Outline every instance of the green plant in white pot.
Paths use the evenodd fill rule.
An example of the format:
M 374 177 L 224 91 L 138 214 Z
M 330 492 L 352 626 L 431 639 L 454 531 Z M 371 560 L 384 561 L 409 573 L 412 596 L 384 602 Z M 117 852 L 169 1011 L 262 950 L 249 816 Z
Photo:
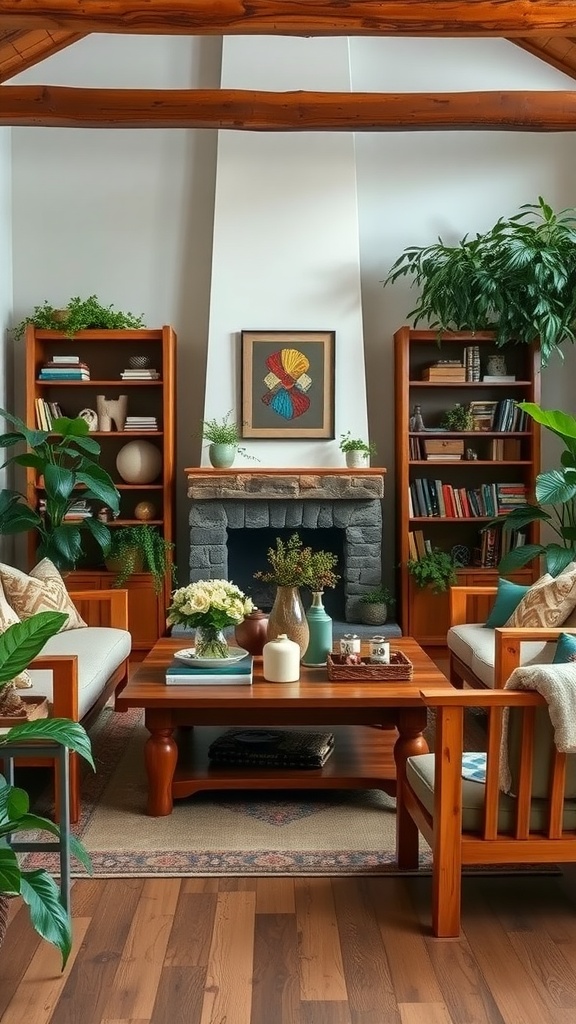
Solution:
M 50 820 L 30 812 L 28 795 L 23 789 L 10 785 L 4 776 L 0 774 L 0 902 L 12 897 L 21 897 L 28 906 L 31 922 L 36 931 L 61 951 L 63 969 L 70 952 L 72 939 L 71 917 L 62 904 L 55 880 L 46 869 L 26 870 L 21 868 L 19 858 L 10 843 L 20 832 L 42 830 L 59 837 L 60 827 Z M 66 619 L 66 614 L 55 612 L 40 612 L 23 621 L 10 626 L 0 637 L 0 693 L 11 686 L 13 678 L 25 669 L 40 652 L 49 638 L 57 633 Z M 0 736 L 0 760 L 2 756 L 2 747 L 11 741 L 22 742 L 44 740 L 60 743 L 82 756 L 94 768 L 89 737 L 81 725 L 68 719 L 45 718 L 18 724 Z M 84 847 L 75 837 L 70 836 L 70 851 L 91 872 L 90 859 Z
M 257 461 L 256 457 L 249 455 L 245 447 L 240 446 L 240 431 L 237 423 L 229 418 L 233 415 L 231 410 L 220 420 L 214 418 L 203 421 L 201 435 L 203 439 L 209 442 L 208 454 L 212 466 L 216 468 L 227 468 L 232 465 L 237 453 L 247 458 Z
M 349 468 L 356 468 L 370 466 L 370 457 L 376 455 L 376 448 L 373 443 L 367 442 L 360 438 L 353 438 L 350 430 L 345 434 L 341 434 L 339 445 L 340 450 L 345 454 L 346 464 Z

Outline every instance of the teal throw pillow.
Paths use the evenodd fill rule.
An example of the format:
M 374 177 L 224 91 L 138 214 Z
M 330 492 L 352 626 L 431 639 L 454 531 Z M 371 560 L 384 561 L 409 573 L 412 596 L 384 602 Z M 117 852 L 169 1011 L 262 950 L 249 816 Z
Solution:
M 485 628 L 494 628 L 504 626 L 530 588 L 529 585 L 523 585 L 514 583 L 501 577 L 498 581 L 498 588 L 496 598 L 485 624 Z
M 573 634 L 561 633 L 556 644 L 556 650 L 553 663 L 567 663 L 572 661 L 576 661 L 576 635 Z

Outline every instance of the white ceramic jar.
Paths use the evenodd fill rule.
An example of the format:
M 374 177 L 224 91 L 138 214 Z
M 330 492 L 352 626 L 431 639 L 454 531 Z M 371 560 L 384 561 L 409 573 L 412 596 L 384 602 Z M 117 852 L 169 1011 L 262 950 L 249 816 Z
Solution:
M 268 641 L 263 648 L 263 677 L 268 681 L 284 683 L 298 681 L 300 674 L 300 645 L 289 639 L 286 634 L 280 634 L 275 638 Z

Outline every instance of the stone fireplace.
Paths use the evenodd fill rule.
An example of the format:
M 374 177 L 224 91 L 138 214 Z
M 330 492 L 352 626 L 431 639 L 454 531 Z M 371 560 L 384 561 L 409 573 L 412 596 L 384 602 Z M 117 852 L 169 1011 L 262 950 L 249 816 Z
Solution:
M 254 570 L 266 567 L 265 552 L 272 534 L 286 536 L 298 530 L 304 541 L 337 553 L 339 557 L 338 570 L 342 575 L 341 609 L 334 617 L 357 623 L 359 598 L 381 583 L 382 503 L 385 470 L 379 469 L 284 469 L 274 470 L 193 468 L 186 470 L 188 481 L 188 495 L 192 503 L 190 515 L 190 581 L 209 578 L 231 578 L 263 606 L 267 603 L 252 576 Z M 231 544 L 231 536 L 240 530 L 242 558 L 234 554 L 238 538 Z M 241 562 L 250 565 L 248 584 L 242 576 Z M 330 544 L 323 540 L 322 530 L 330 537 Z M 258 532 L 266 539 L 259 543 Z

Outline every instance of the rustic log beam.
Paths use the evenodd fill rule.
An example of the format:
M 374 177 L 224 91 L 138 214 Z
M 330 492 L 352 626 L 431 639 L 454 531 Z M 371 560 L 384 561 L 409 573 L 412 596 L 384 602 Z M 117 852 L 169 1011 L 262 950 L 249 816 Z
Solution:
M 0 0 L 0 29 L 50 28 L 85 33 L 178 34 L 339 36 L 490 36 L 571 35 L 576 27 L 576 3 L 571 0 L 445 0 L 438 2 L 426 0 L 254 0 L 103 0 Z
M 407 93 L 400 94 L 293 92 L 265 92 L 238 90 L 131 90 L 5 85 L 0 90 L 0 125 L 87 128 L 203 128 L 257 131 L 404 131 L 427 130 L 493 130 L 543 132 L 576 131 L 576 92 L 560 91 L 537 92 Z

